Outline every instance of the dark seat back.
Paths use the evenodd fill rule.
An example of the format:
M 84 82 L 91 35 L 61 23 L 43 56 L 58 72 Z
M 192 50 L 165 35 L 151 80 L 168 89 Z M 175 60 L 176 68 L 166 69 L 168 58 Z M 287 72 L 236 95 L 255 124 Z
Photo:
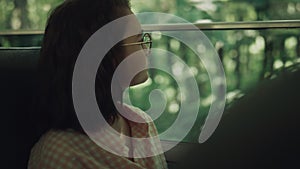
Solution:
M 2 120 L 2 127 L 4 135 L 2 139 L 4 148 L 4 152 L 1 153 L 5 155 L 4 164 L 1 164 L 1 168 L 27 168 L 27 163 L 31 147 L 38 138 L 34 135 L 34 127 L 30 120 L 30 113 L 32 110 L 32 99 L 35 94 L 36 85 L 35 81 L 36 81 L 37 66 L 40 49 L 39 47 L 35 47 L 31 48 L 0 48 L 0 76 L 1 80 L 0 85 L 0 90 L 1 94 L 0 97 Z

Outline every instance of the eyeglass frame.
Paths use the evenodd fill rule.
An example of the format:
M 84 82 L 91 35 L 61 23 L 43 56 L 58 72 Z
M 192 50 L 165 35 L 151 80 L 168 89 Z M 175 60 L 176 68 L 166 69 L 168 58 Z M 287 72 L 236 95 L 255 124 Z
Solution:
M 142 46 L 144 49 L 143 45 L 146 44 L 150 44 L 150 46 L 148 50 L 149 50 L 149 52 L 152 47 L 152 38 L 150 34 L 149 33 L 145 33 L 142 38 L 142 41 L 146 35 L 147 36 L 148 36 L 150 40 L 148 41 L 134 42 L 130 43 L 126 43 L 119 45 L 122 46 L 129 46 L 138 45 L 142 45 Z

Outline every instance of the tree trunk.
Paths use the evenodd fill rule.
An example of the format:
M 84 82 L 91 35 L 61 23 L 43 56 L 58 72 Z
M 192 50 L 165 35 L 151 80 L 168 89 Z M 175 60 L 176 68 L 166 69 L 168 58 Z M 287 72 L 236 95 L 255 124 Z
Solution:
M 16 15 L 17 18 L 15 19 L 19 19 L 20 21 L 20 29 L 26 29 L 30 28 L 30 25 L 28 17 L 27 2 L 27 0 L 14 0 L 15 9 L 12 11 L 16 13 L 15 15 Z M 16 17 L 14 16 L 12 16 L 11 20 L 12 19 L 14 19 L 13 17 Z

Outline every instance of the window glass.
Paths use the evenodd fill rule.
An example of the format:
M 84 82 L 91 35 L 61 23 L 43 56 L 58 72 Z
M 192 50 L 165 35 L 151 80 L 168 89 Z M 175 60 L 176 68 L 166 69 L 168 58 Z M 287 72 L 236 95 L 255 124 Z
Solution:
M 19 47 L 36 46 L 40 46 L 42 38 L 42 33 L 45 27 L 47 19 L 52 9 L 53 9 L 64 0 L 0 0 L 0 47 Z M 14 31 L 18 31 L 15 34 Z M 20 35 L 24 33 L 26 35 Z
M 135 12 L 144 12 L 146 11 L 161 12 L 174 14 L 187 20 L 190 22 L 216 22 L 220 21 L 224 22 L 245 21 L 285 20 L 299 19 L 300 13 L 300 0 L 279 1 L 277 0 L 253 0 L 251 1 L 241 0 L 171 0 L 131 0 L 132 7 Z M 43 30 L 48 16 L 49 12 L 60 3 L 64 1 L 62 0 L 0 0 L 0 31 L 7 30 L 18 30 L 22 29 L 39 30 Z
M 274 78 L 278 72 L 288 67 L 292 66 L 300 61 L 300 28 L 292 29 L 243 30 L 209 30 L 203 31 L 215 47 L 219 54 L 224 67 L 227 84 L 227 107 L 249 90 L 264 78 Z M 174 14 L 191 22 L 225 22 L 248 21 L 287 20 L 300 19 L 300 0 L 279 1 L 277 0 L 254 0 L 250 1 L 242 0 L 131 0 L 132 7 L 134 12 L 161 12 Z M 24 46 L 41 46 L 42 34 L 20 35 L 5 35 L 5 31 L 18 30 L 44 30 L 45 24 L 50 11 L 64 0 L 0 0 L 0 38 L 0 46 L 8 47 L 13 46 L 17 47 Z M 167 130 L 177 117 L 180 109 L 180 103 L 178 86 L 173 78 L 164 72 L 151 69 L 149 72 L 151 78 L 144 84 L 140 86 L 131 88 L 128 92 L 132 103 L 144 110 L 150 109 L 149 94 L 155 89 L 160 89 L 165 95 L 167 100 L 166 107 L 163 114 L 155 121 L 159 132 Z M 172 52 L 178 56 L 192 69 L 199 87 L 201 99 L 201 105 L 195 125 L 184 141 L 193 142 L 197 142 L 201 128 L 208 112 L 212 98 L 208 75 L 202 63 L 190 49 L 179 41 L 165 36 L 161 36 L 157 33 L 152 33 L 153 39 L 153 48 L 160 48 Z M 179 139 L 170 135 L 162 138 L 168 140 L 175 140 Z M 170 60 L 159 60 L 156 64 L 162 64 Z M 154 100 L 153 103 L 158 105 L 162 103 L 158 100 Z M 181 68 L 174 64 L 173 69 L 177 70 Z
M 0 31 L 7 30 L 43 30 L 50 10 L 54 8 L 60 3 L 64 1 L 62 0 L 8 0 L 0 0 Z
M 215 30 L 203 31 L 215 47 L 219 54 L 224 67 L 227 84 L 226 106 L 230 106 L 236 100 L 244 95 L 244 93 L 255 87 L 262 79 L 276 77 L 276 74 L 287 67 L 292 66 L 300 61 L 300 47 L 299 29 L 271 29 L 267 30 L 234 30 L 220 31 Z M 256 0 L 252 1 L 238 0 L 173 0 L 171 1 L 159 0 L 148 1 L 144 0 L 132 0 L 133 12 L 161 12 L 173 14 L 193 23 L 210 22 L 232 22 L 255 21 L 288 20 L 299 19 L 300 13 L 300 0 L 279 1 L 277 0 Z M 160 89 L 165 94 L 167 101 L 166 108 L 161 116 L 155 121 L 159 132 L 166 131 L 174 122 L 178 115 L 180 108 L 180 103 L 178 86 L 172 77 L 163 72 L 156 70 L 150 70 L 151 80 L 140 88 L 135 88 L 130 90 L 131 101 L 136 105 L 147 111 L 150 106 L 149 95 L 153 89 Z M 154 38 L 153 47 L 161 48 L 165 50 L 170 51 L 181 57 L 194 71 L 200 92 L 201 102 L 197 120 L 191 131 L 187 136 L 184 141 L 193 142 L 197 142 L 199 135 L 201 126 L 203 125 L 210 107 L 210 103 L 213 99 L 211 95 L 211 91 L 208 76 L 203 64 L 191 50 L 180 42 L 169 37 Z M 162 139 L 171 140 L 179 140 L 171 135 L 170 135 Z M 155 100 L 151 100 L 153 104 L 159 105 L 161 101 Z M 171 62 L 167 60 L 161 60 L 157 63 Z
M 279 72 L 300 63 L 300 29 L 270 29 L 266 30 L 223 30 L 203 31 L 215 47 L 219 54 L 224 67 L 227 84 L 226 106 L 228 107 L 264 79 L 276 78 Z M 152 105 L 159 107 L 163 100 L 150 100 L 149 97 L 152 90 L 157 89 L 162 91 L 167 101 L 165 109 L 162 114 L 155 122 L 159 132 L 166 131 L 173 123 L 178 116 L 181 102 L 180 97 L 181 93 L 176 82 L 172 77 L 164 72 L 157 70 L 149 70 L 151 78 L 145 84 L 139 87 L 134 87 L 129 90 L 130 97 L 133 104 L 145 110 L 149 109 Z M 211 93 L 210 82 L 207 71 L 199 58 L 186 46 L 181 42 L 169 37 L 161 36 L 157 36 L 158 32 L 152 34 L 153 38 L 153 48 L 158 48 L 172 52 L 182 59 L 189 67 L 193 72 L 199 88 L 200 94 L 200 107 L 197 120 L 193 128 L 184 141 L 193 142 L 197 142 L 200 133 L 200 129 L 204 122 L 213 99 Z M 170 65 L 172 63 L 170 68 L 173 72 L 181 68 L 171 60 L 161 59 L 154 64 Z M 172 140 L 179 139 L 169 135 L 161 139 Z M 187 114 L 187 122 L 194 120 L 192 119 L 188 120 L 189 116 Z M 176 75 L 185 77 L 184 73 Z
M 144 0 L 131 0 L 135 12 L 145 12 L 143 11 L 152 12 L 161 12 L 174 14 L 187 20 L 190 22 L 224 22 L 247 21 L 255 21 L 278 20 L 286 20 L 299 19 L 300 13 L 300 0 L 290 0 L 286 1 L 272 0 L 253 0 L 249 1 L 245 0 L 169 0 L 150 0 L 152 1 Z

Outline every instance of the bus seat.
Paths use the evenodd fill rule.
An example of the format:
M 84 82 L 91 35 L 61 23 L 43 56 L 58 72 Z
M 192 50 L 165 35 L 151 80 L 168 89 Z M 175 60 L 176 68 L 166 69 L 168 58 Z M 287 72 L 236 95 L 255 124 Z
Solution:
M 32 97 L 34 96 L 36 85 L 35 83 L 37 70 L 37 65 L 40 49 L 39 47 L 21 48 L 0 48 L 0 74 L 1 80 L 0 84 L 1 96 L 1 114 L 2 123 L 1 123 L 4 135 L 2 135 L 2 145 L 5 151 L 1 154 L 5 154 L 1 168 L 14 168 L 23 169 L 27 168 L 27 162 L 31 148 L 37 139 L 33 131 L 34 131 L 33 125 L 30 121 L 30 114 L 32 102 Z
M 196 145 L 191 145 L 184 146 L 186 151 L 181 150 L 181 158 L 173 161 L 180 162 L 186 168 L 232 168 L 264 168 L 268 169 L 281 168 L 299 168 L 300 140 L 300 112 L 299 103 L 300 93 L 299 89 L 300 83 L 300 65 L 298 64 L 282 72 L 274 79 L 264 81 L 229 108 L 224 114 L 217 128 L 210 138 L 204 143 Z

